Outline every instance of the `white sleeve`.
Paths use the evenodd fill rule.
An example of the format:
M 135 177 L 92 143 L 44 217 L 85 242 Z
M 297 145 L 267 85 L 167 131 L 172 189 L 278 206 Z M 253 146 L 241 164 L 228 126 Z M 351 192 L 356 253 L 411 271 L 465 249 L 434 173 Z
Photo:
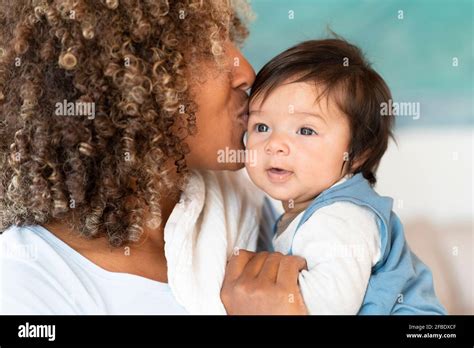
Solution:
M 317 210 L 300 228 L 294 237 L 292 249 L 294 255 L 303 256 L 307 262 L 308 269 L 301 272 L 299 276 L 299 285 L 306 305 L 310 314 L 342 314 L 357 314 L 363 301 L 371 272 L 371 268 L 380 259 L 380 239 L 375 214 L 367 208 L 362 207 L 349 202 L 337 202 Z

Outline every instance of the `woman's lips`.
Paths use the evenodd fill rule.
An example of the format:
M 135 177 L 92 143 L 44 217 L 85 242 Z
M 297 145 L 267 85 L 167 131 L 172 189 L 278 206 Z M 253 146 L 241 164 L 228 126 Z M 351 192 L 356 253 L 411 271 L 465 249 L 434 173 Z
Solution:
M 293 174 L 293 172 L 279 168 L 272 167 L 272 168 L 266 170 L 269 180 L 274 183 L 283 183 L 287 181 Z

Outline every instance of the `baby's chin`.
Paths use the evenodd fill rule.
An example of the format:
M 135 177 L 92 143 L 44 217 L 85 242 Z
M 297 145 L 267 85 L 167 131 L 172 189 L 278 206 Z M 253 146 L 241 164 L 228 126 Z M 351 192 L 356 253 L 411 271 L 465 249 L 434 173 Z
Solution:
M 276 188 L 262 187 L 261 188 L 261 189 L 274 199 L 281 201 L 288 201 L 292 199 L 295 199 L 296 195 L 291 192 L 289 192 L 289 190 L 282 187 L 277 189 Z
M 253 168 L 249 168 L 249 164 L 246 164 L 246 168 L 250 178 L 256 186 L 267 194 L 272 198 L 281 201 L 287 201 L 293 199 L 299 195 L 291 188 L 291 187 L 288 183 L 279 185 L 270 183 L 266 177 L 258 175 L 261 174 Z

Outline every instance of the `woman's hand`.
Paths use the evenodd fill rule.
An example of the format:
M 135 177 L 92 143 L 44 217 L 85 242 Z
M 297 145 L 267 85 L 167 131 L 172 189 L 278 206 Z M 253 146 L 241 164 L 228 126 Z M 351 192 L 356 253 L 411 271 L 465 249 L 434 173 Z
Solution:
M 298 276 L 300 271 L 306 267 L 306 262 L 303 258 L 296 256 L 286 256 L 280 253 L 274 253 L 264 252 L 256 253 L 245 250 L 238 250 L 231 258 L 227 265 L 221 293 L 221 298 L 228 314 L 233 315 L 262 315 L 266 314 L 277 315 L 306 315 L 307 311 L 298 284 Z

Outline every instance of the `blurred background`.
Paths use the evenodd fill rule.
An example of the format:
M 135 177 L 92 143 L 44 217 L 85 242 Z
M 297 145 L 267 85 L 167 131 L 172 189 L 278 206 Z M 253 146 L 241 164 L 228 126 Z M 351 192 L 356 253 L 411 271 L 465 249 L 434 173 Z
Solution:
M 394 197 L 394 209 L 404 223 L 406 236 L 411 248 L 433 271 L 436 293 L 450 314 L 474 314 L 474 253 L 473 207 L 474 99 L 473 0 L 464 0 L 252 0 L 251 5 L 255 17 L 250 26 L 250 35 L 244 46 L 243 52 L 257 72 L 273 56 L 301 41 L 329 37 L 328 28 L 362 48 L 368 59 L 389 85 L 395 102 L 420 103 L 420 116 L 396 116 L 396 144 L 392 142 L 380 165 L 376 189 L 379 194 Z

